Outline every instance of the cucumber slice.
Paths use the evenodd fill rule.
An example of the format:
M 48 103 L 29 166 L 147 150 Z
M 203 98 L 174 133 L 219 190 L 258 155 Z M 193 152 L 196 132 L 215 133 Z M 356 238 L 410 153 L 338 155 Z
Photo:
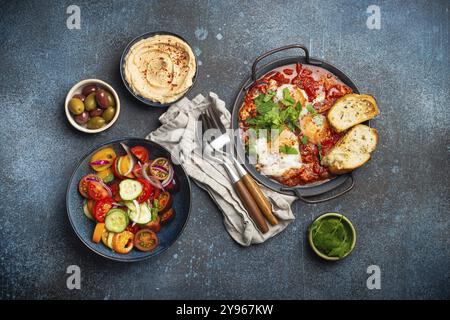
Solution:
M 117 173 L 121 178 L 122 176 L 122 175 L 119 169 L 120 167 L 120 165 L 121 157 L 117 157 L 119 158 L 117 159 L 115 168 Z
M 127 227 L 130 221 L 128 214 L 126 211 L 121 209 L 115 208 L 116 209 L 112 209 L 105 215 L 107 216 L 111 213 L 115 211 L 115 210 L 119 210 L 123 212 L 124 213 L 126 217 L 126 221 L 127 225 Z M 133 204 L 132 201 L 131 204 Z M 105 219 L 106 221 L 106 216 Z
M 127 215 L 124 210 L 118 209 L 113 209 L 108 212 L 108 213 L 105 219 L 105 226 L 108 231 L 116 233 L 119 233 L 124 231 L 128 225 L 128 219 Z
M 94 221 L 94 217 L 92 215 L 89 211 L 87 205 L 87 200 L 85 200 L 83 206 L 83 211 L 84 213 L 87 218 Z
M 137 198 L 140 194 L 142 191 L 142 184 L 139 182 L 135 180 L 129 179 L 127 179 L 120 182 L 119 187 L 119 193 L 122 199 L 125 200 L 133 200 Z
M 139 205 L 139 210 L 128 210 L 128 214 L 129 216 L 132 221 L 138 224 L 145 224 L 149 223 L 152 219 L 152 213 L 150 209 L 146 203 L 143 203 Z
M 110 249 L 114 251 L 113 248 L 113 238 L 115 234 L 115 233 L 110 232 L 108 235 L 107 241 L 107 245 Z
M 106 247 L 110 247 L 108 245 L 108 240 L 109 232 L 105 229 L 107 228 L 105 228 L 102 235 L 102 242 Z
M 131 210 L 135 211 L 136 209 L 136 208 L 133 202 L 131 201 L 127 201 L 123 202 L 126 207 L 130 210 Z

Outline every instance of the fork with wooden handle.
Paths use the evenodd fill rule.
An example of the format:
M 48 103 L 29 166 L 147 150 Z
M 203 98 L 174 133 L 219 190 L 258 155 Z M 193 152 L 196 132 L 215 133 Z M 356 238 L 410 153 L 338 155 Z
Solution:
M 239 175 L 243 181 L 248 190 L 256 202 L 258 206 L 264 215 L 271 225 L 276 225 L 278 222 L 277 218 L 273 215 L 271 205 L 267 198 L 264 194 L 259 186 L 250 175 L 243 167 L 236 158 L 233 154 L 227 153 L 227 155 L 232 161 Z M 220 120 L 220 115 L 212 108 L 207 108 L 206 110 L 207 118 L 210 118 L 213 123 L 215 127 L 221 131 L 223 135 L 217 139 L 211 144 L 215 150 L 222 151 L 224 146 L 228 144 L 232 145 L 232 142 L 228 134 L 226 134 L 226 129 Z
M 204 143 L 203 147 L 205 151 L 204 155 L 209 157 L 210 159 L 223 165 L 229 176 L 232 184 L 249 215 L 259 230 L 264 234 L 269 230 L 263 215 L 251 193 L 247 189 L 241 177 L 237 175 L 233 168 L 233 165 L 227 157 L 223 156 L 223 152 L 212 147 L 211 144 L 218 139 L 216 138 L 210 143 Z M 205 114 L 201 114 L 200 118 L 202 122 L 202 130 L 215 129 L 212 125 L 211 121 Z M 219 154 L 219 157 L 213 156 L 214 151 Z

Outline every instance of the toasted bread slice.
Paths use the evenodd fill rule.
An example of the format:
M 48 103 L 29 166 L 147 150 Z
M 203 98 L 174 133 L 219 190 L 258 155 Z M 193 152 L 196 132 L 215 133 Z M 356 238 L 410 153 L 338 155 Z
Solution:
M 348 94 L 337 100 L 327 114 L 328 121 L 337 132 L 342 132 L 356 125 L 368 120 L 372 119 L 380 113 L 376 102 L 372 96 L 364 94 Z
M 328 167 L 331 172 L 335 174 L 342 174 L 353 170 L 365 164 L 370 158 L 370 154 L 375 150 L 378 140 L 378 135 L 376 129 L 360 124 L 358 124 L 350 130 L 344 135 L 321 161 L 321 165 Z

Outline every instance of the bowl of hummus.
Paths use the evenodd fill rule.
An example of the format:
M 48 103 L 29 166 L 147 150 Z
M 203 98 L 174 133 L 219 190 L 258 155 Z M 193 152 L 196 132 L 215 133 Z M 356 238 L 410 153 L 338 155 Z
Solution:
M 193 86 L 197 76 L 197 63 L 196 58 L 189 44 L 182 38 L 175 34 L 167 32 L 154 32 L 141 35 L 130 42 L 124 51 L 121 60 L 121 76 L 125 85 L 132 95 L 145 104 L 158 107 L 165 107 L 179 100 L 187 94 Z

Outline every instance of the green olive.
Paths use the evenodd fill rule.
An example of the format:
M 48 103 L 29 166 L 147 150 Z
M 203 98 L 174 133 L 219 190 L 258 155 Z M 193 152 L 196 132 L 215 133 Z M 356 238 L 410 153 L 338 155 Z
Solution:
M 98 129 L 104 126 L 105 124 L 105 119 L 99 116 L 97 116 L 89 119 L 87 123 L 87 128 L 90 129 Z
M 115 113 L 115 108 L 113 107 L 108 107 L 107 109 L 103 111 L 102 117 L 104 118 L 106 122 L 110 122 L 114 117 Z
M 95 98 L 96 94 L 95 92 L 91 93 L 86 97 L 86 98 L 84 102 L 85 107 L 87 111 L 91 111 L 95 109 L 97 107 L 96 96 Z
M 108 100 L 108 106 L 111 107 L 115 107 L 115 99 L 113 95 L 108 91 L 106 91 L 106 96 Z
M 69 100 L 69 111 L 75 115 L 79 115 L 83 113 L 85 108 L 83 103 L 84 102 L 77 98 L 73 98 Z

